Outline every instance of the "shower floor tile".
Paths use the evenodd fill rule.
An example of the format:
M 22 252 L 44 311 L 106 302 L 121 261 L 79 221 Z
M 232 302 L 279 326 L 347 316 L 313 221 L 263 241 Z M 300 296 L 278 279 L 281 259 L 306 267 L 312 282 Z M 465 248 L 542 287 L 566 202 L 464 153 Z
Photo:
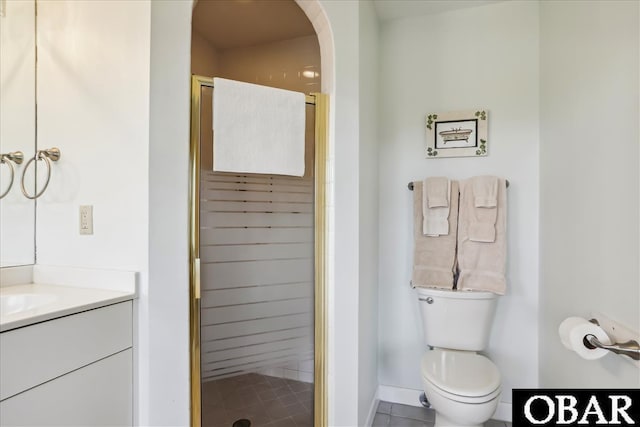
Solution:
M 251 421 L 251 427 L 313 427 L 313 384 L 298 381 L 252 373 L 202 383 L 202 427 L 231 427 L 234 421 L 241 419 L 247 419 Z

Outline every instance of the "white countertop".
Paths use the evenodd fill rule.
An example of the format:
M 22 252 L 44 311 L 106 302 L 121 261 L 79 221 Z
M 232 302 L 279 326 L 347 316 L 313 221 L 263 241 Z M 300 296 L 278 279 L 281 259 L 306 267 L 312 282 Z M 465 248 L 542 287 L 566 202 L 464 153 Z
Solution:
M 10 295 L 37 296 L 38 302 L 35 307 L 16 312 L 9 309 L 0 312 L 0 333 L 13 329 L 32 324 L 116 303 L 134 299 L 137 294 L 133 291 L 119 291 L 56 285 L 38 284 L 21 284 L 0 287 L 0 296 Z

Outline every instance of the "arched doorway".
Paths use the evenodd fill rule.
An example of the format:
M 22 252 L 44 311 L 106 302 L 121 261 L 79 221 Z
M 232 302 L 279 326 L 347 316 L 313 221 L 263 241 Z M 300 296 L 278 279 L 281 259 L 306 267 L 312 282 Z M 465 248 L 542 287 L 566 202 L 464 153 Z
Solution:
M 302 425 L 326 425 L 325 339 L 326 335 L 325 266 L 326 205 L 325 198 L 327 151 L 327 98 L 320 94 L 320 47 L 316 38 L 299 25 L 284 28 L 281 20 L 268 18 L 267 14 L 288 15 L 294 21 L 302 12 L 293 1 L 263 2 L 212 2 L 200 0 L 194 9 L 192 45 L 192 70 L 195 74 L 192 89 L 192 164 L 191 349 L 191 395 L 192 425 L 228 425 L 239 420 L 254 417 L 257 425 L 288 418 Z M 214 75 L 314 94 L 307 98 L 308 135 L 307 150 L 316 154 L 307 157 L 309 171 L 301 181 L 290 181 L 277 177 L 218 174 L 209 171 L 213 139 L 210 135 L 210 109 Z M 267 28 L 260 36 L 263 41 L 246 37 L 246 32 L 234 32 L 244 17 L 256 25 L 263 20 L 277 22 L 277 31 Z M 263 194 L 251 195 L 247 191 L 275 193 L 290 194 L 268 201 Z M 305 233 L 313 236 L 310 242 L 302 237 Z M 288 233 L 286 228 L 296 228 L 296 233 Z M 208 30 L 227 26 L 220 32 Z M 265 280 L 257 279 L 263 274 L 270 277 Z M 312 2 L 303 2 L 308 8 Z

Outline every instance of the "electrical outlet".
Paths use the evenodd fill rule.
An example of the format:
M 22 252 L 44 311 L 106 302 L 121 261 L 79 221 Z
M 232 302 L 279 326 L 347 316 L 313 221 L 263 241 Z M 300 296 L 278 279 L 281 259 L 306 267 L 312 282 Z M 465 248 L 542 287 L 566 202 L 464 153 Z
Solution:
M 80 206 L 80 210 L 79 219 L 80 217 L 79 226 L 79 231 L 81 235 L 93 235 L 93 205 L 86 205 L 84 206 Z

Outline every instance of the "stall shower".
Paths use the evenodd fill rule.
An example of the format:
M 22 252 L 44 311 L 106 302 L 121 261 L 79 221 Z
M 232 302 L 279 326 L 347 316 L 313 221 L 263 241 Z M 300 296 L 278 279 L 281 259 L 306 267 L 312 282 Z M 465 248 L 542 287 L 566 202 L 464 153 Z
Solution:
M 309 101 L 306 106 L 305 173 L 303 177 L 213 171 L 212 102 L 216 92 L 213 85 L 200 88 L 200 184 L 199 237 L 201 290 L 200 317 L 201 412 L 203 426 L 229 426 L 247 419 L 252 426 L 273 425 L 312 426 L 314 417 L 314 164 L 315 106 Z M 192 45 L 192 74 L 209 78 L 218 77 L 306 93 L 320 92 L 320 57 L 317 39 L 309 21 L 293 0 L 250 3 L 200 0 L 194 10 Z M 273 31 L 256 31 L 256 39 L 246 40 L 246 22 L 228 23 L 234 21 L 279 22 Z M 283 25 L 281 14 L 296 22 Z M 213 30 L 221 26 L 226 29 L 223 33 Z
M 250 419 L 254 427 L 288 419 L 299 425 L 313 425 L 313 341 L 314 277 L 313 212 L 314 188 L 312 175 L 299 178 L 270 175 L 242 175 L 214 172 L 203 168 L 201 172 L 200 228 L 201 296 L 201 357 L 203 425 L 228 426 L 240 419 Z M 307 122 L 312 134 L 306 139 L 313 143 L 313 107 L 308 105 Z

